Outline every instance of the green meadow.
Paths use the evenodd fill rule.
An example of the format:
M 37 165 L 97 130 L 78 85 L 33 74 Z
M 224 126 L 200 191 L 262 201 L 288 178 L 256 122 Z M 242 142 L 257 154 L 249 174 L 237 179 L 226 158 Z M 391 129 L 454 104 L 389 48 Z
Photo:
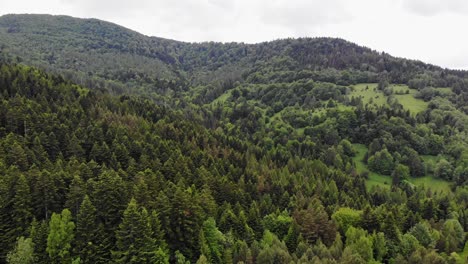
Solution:
M 390 176 L 380 174 L 370 171 L 367 166 L 363 161 L 365 155 L 368 149 L 365 145 L 361 144 L 353 144 L 356 154 L 353 159 L 356 165 L 357 172 L 361 173 L 366 171 L 369 172 L 369 176 L 366 182 L 366 186 L 369 190 L 374 186 L 379 186 L 385 188 L 390 188 L 392 180 Z M 424 186 L 434 191 L 441 192 L 439 191 L 446 192 L 450 191 L 450 187 L 449 182 L 444 180 L 435 178 L 431 175 L 427 175 L 423 177 L 410 177 L 409 182 L 418 186 Z M 434 156 L 425 156 L 425 160 L 428 159 L 438 159 Z

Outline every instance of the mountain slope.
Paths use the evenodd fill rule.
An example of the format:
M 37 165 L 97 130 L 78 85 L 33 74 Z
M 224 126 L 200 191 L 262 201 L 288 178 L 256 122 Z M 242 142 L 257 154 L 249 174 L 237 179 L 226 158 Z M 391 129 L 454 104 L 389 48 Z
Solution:
M 112 89 L 134 90 L 158 91 L 158 86 L 168 86 L 166 82 L 159 83 L 156 81 L 171 80 L 178 82 L 169 89 L 188 90 L 188 84 L 205 84 L 215 82 L 220 83 L 251 80 L 266 70 L 270 72 L 289 71 L 304 71 L 306 75 L 314 71 L 316 78 L 325 80 L 330 78 L 339 79 L 346 84 L 361 82 L 374 82 L 383 74 L 393 83 L 406 83 L 421 74 L 429 73 L 438 87 L 451 85 L 449 75 L 466 76 L 466 72 L 446 70 L 439 67 L 416 61 L 396 58 L 340 39 L 320 38 L 287 39 L 255 44 L 231 43 L 189 43 L 146 36 L 114 24 L 94 19 L 80 19 L 64 16 L 36 15 L 5 15 L 0 18 L 0 41 L 3 52 L 20 57 L 24 62 L 64 74 L 78 82 L 89 86 L 96 85 L 100 87 L 106 86 Z M 351 71 L 351 76 L 360 75 L 360 80 L 349 79 Z
M 465 72 L 447 70 L 420 62 L 396 58 L 339 39 L 325 38 L 286 39 L 256 44 L 228 43 L 187 43 L 146 36 L 107 22 L 46 15 L 8 15 L 0 19 L 0 263 L 72 263 L 275 263 L 466 263 L 468 219 L 468 80 Z

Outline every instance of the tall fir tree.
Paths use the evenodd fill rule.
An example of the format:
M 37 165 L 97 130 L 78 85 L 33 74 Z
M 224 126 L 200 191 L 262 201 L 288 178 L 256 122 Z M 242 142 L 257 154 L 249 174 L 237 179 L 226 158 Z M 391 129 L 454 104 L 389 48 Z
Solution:
M 99 250 L 99 245 L 98 236 L 100 233 L 100 227 L 97 221 L 96 209 L 91 202 L 88 196 L 86 195 L 83 200 L 76 218 L 76 231 L 75 244 L 74 251 L 76 255 L 80 257 L 81 263 L 99 263 L 99 258 L 98 254 Z
M 146 209 L 139 210 L 136 201 L 132 198 L 123 214 L 123 218 L 116 233 L 116 250 L 112 253 L 115 263 L 153 263 L 158 256 L 158 246 L 153 236 L 149 217 Z

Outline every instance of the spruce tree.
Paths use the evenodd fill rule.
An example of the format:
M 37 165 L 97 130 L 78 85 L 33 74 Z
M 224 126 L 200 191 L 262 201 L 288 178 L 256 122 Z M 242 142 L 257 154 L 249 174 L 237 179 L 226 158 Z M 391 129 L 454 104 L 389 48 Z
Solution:
M 49 229 L 47 222 L 44 220 L 39 222 L 34 219 L 31 225 L 30 236 L 32 240 L 34 247 L 34 255 L 35 263 L 40 264 L 46 264 L 50 263 L 49 256 L 46 250 L 47 248 L 47 240 Z
M 99 226 L 97 222 L 96 210 L 92 203 L 87 195 L 86 195 L 82 202 L 77 216 L 76 233 L 75 245 L 74 252 L 79 256 L 82 263 L 95 263 L 98 258 L 97 253 L 99 245 L 98 242 Z
M 12 212 L 12 218 L 14 222 L 14 227 L 15 227 L 12 231 L 11 235 L 16 238 L 16 237 L 25 236 L 28 228 L 30 226 L 33 215 L 32 214 L 31 198 L 30 189 L 25 176 L 21 174 L 16 183 L 15 188 L 15 194 L 12 201 L 13 205 Z
M 116 243 L 117 250 L 113 252 L 113 258 L 116 263 L 154 263 L 156 258 L 160 258 L 160 254 L 158 254 L 158 246 L 152 235 L 152 230 L 149 217 L 146 209 L 139 210 L 135 200 L 132 198 L 123 214 L 123 218 L 116 233 L 117 242 Z

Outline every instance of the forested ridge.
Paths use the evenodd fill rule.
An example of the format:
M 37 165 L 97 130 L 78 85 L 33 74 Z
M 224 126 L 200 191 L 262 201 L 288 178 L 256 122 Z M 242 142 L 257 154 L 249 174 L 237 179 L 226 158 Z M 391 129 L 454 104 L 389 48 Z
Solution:
M 45 15 L 9 15 L 0 17 L 0 263 L 467 263 L 468 199 L 468 72 L 445 69 L 417 61 L 393 57 L 340 39 L 324 38 L 287 39 L 255 44 L 231 43 L 188 43 L 146 36 L 104 21 Z

